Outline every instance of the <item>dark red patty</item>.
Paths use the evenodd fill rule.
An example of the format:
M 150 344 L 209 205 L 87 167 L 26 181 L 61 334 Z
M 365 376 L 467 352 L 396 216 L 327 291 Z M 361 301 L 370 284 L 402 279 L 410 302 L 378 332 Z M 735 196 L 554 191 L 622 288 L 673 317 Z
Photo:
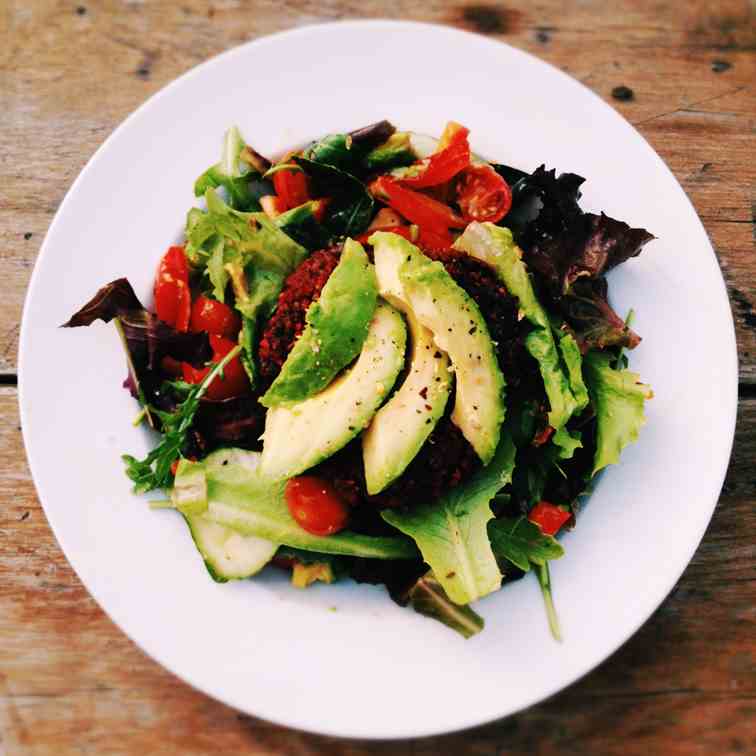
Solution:
M 418 454 L 398 480 L 378 496 L 367 497 L 360 440 L 356 439 L 335 455 L 310 472 L 330 480 L 352 505 L 368 504 L 378 508 L 417 504 L 438 498 L 441 494 L 466 480 L 480 465 L 476 452 L 449 418 L 454 401 L 451 396 L 446 415 L 438 424 Z M 259 365 L 264 381 L 269 384 L 277 376 L 286 357 L 304 328 L 306 309 L 319 295 L 330 274 L 338 263 L 340 247 L 314 252 L 287 279 L 275 312 L 266 326 L 259 347 Z M 485 317 L 492 338 L 497 344 L 497 354 L 503 372 L 509 382 L 512 378 L 511 351 L 519 341 L 516 302 L 488 266 L 462 253 L 450 250 L 442 253 L 426 252 L 428 256 L 441 261 L 451 276 L 477 303 Z
M 308 257 L 288 276 L 278 300 L 276 309 L 264 329 L 258 348 L 258 363 L 263 384 L 268 385 L 275 379 L 295 342 L 305 327 L 305 315 L 310 304 L 318 298 L 327 280 L 339 261 L 341 247 L 334 247 L 314 252 Z

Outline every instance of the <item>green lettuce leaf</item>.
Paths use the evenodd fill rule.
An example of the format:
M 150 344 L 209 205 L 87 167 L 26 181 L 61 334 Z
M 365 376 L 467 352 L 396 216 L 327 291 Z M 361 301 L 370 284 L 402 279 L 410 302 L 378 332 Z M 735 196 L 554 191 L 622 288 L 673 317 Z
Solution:
M 218 450 L 196 465 L 202 467 L 206 480 L 207 499 L 206 508 L 202 508 L 196 497 L 192 497 L 193 511 L 201 511 L 202 518 L 235 531 L 244 536 L 255 536 L 275 543 L 309 551 L 331 554 L 380 559 L 413 559 L 418 556 L 413 542 L 401 536 L 369 536 L 345 531 L 329 536 L 315 536 L 302 529 L 291 516 L 284 495 L 285 481 L 272 482 L 259 472 L 260 453 L 233 448 Z M 192 481 L 195 493 L 200 488 L 195 477 Z M 193 467 L 192 474 L 196 476 L 198 467 Z
M 469 603 L 499 588 L 502 578 L 489 542 L 487 524 L 493 518 L 490 503 L 495 494 L 511 480 L 515 458 L 515 448 L 508 434 L 503 434 L 493 459 L 467 482 L 449 491 L 438 500 L 414 507 L 411 511 L 385 510 L 381 513 L 384 520 L 415 540 L 424 558 L 452 601 L 461 605 Z
M 243 347 L 242 362 L 254 387 L 256 377 L 255 362 L 255 345 L 259 323 L 268 318 L 274 309 L 286 278 L 309 253 L 306 249 L 288 236 L 263 213 L 247 213 L 235 210 L 227 205 L 212 188 L 205 195 L 207 211 L 203 212 L 193 208 L 187 220 L 187 255 L 195 269 L 204 270 L 212 285 L 213 297 L 224 302 L 226 289 L 230 280 L 234 293 L 235 306 L 243 318 L 241 341 Z
M 469 638 L 478 633 L 484 628 L 484 620 L 468 606 L 461 606 L 452 602 L 431 570 L 412 585 L 403 598 L 411 608 L 423 615 L 438 621 L 458 632 L 465 638 Z
M 517 298 L 521 313 L 533 327 L 525 342 L 526 349 L 537 360 L 550 406 L 548 416 L 549 424 L 557 431 L 563 428 L 572 415 L 579 409 L 580 402 L 573 393 L 571 384 L 579 385 L 575 377 L 568 376 L 563 368 L 548 316 L 536 297 L 527 269 L 521 258 L 522 253 L 515 244 L 509 229 L 496 226 L 490 223 L 470 223 L 453 247 L 469 254 L 493 268 L 510 293 Z M 565 454 L 571 455 L 576 439 L 569 434 L 555 434 L 554 443 L 566 442 Z M 579 365 L 570 352 L 572 363 L 570 373 L 579 371 Z
M 501 518 L 491 521 L 488 525 L 488 531 L 493 552 L 498 559 L 505 559 L 527 573 L 532 565 L 543 565 L 549 560 L 561 558 L 564 553 L 563 548 L 555 538 L 544 534 L 537 525 L 522 516 L 517 518 Z
M 644 411 L 644 401 L 653 397 L 651 388 L 641 382 L 638 374 L 626 369 L 615 369 L 612 365 L 615 355 L 597 351 L 590 351 L 584 359 L 585 373 L 589 392 L 597 415 L 597 446 L 594 462 L 593 474 L 610 464 L 617 463 L 624 448 L 637 440 L 640 429 L 645 422 Z
M 223 150 L 220 162 L 212 166 L 195 181 L 194 190 L 195 196 L 202 197 L 209 190 L 222 187 L 226 190 L 229 201 L 232 207 L 239 210 L 260 210 L 260 205 L 250 185 L 250 178 L 260 174 L 248 172 L 241 158 L 242 153 L 246 146 L 238 128 L 234 126 L 227 131 L 224 137 Z

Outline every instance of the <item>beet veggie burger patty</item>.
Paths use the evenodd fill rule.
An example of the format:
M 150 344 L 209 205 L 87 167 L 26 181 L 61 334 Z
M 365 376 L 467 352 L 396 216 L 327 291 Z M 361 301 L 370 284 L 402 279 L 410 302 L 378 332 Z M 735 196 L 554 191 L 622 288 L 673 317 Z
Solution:
M 341 246 L 315 251 L 301 263 L 287 278 L 273 314 L 267 323 L 261 337 L 258 350 L 258 360 L 261 379 L 265 387 L 269 386 L 277 376 L 294 344 L 304 329 L 306 312 L 312 302 L 318 298 L 326 282 L 338 263 L 341 251 Z

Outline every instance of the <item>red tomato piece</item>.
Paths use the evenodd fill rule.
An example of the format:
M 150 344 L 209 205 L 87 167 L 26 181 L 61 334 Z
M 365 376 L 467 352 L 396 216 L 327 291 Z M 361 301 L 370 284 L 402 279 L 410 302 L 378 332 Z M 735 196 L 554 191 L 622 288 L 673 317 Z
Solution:
M 457 185 L 457 200 L 466 221 L 491 222 L 496 222 L 503 218 L 510 211 L 512 200 L 511 190 L 507 182 L 488 165 L 469 166 L 460 176 Z
M 348 506 L 332 485 L 326 480 L 312 476 L 299 476 L 289 480 L 285 487 L 285 497 L 290 512 L 295 521 L 306 531 L 317 536 L 327 536 L 338 532 L 346 526 L 349 513 Z
M 249 391 L 249 382 L 243 366 L 238 356 L 225 365 L 222 375 L 216 377 L 207 388 L 203 397 L 214 400 L 221 400 L 241 395 Z M 211 348 L 213 352 L 212 362 L 217 363 L 237 345 L 234 341 L 223 337 L 211 334 L 209 338 Z M 192 384 L 201 383 L 212 369 L 213 365 L 202 368 L 196 368 L 183 361 L 182 365 L 183 377 L 186 382 Z
M 417 244 L 422 249 L 429 252 L 443 252 L 450 249 L 454 241 L 452 236 L 447 229 L 442 233 L 434 232 L 424 228 L 420 228 Z
M 371 193 L 387 203 L 391 207 L 412 223 L 435 233 L 448 233 L 448 228 L 464 228 L 466 224 L 465 220 L 459 216 L 448 206 L 441 202 L 421 193 L 402 187 L 396 180 L 386 176 L 381 176 L 369 186 Z
M 291 209 L 305 203 L 310 199 L 307 178 L 305 174 L 300 170 L 280 170 L 273 174 L 272 179 L 275 190 L 277 195 L 285 206 L 285 210 Z
M 537 525 L 545 535 L 554 536 L 559 530 L 570 518 L 571 514 L 558 506 L 546 501 L 540 501 L 530 512 L 528 516 L 529 520 Z
M 193 332 L 205 332 L 231 339 L 236 338 L 241 327 L 241 321 L 238 315 L 228 305 L 200 294 L 195 300 L 192 306 L 191 312 L 190 327 Z
M 454 122 L 450 122 L 446 127 L 437 151 L 433 154 L 415 164 L 417 168 L 415 173 L 399 179 L 403 185 L 415 188 L 430 187 L 448 182 L 461 171 L 470 165 L 470 149 L 468 139 L 469 130 Z
M 188 331 L 191 307 L 191 293 L 189 285 L 189 271 L 188 264 L 183 247 L 179 246 L 172 246 L 161 259 L 158 269 L 154 286 L 155 305 L 158 318 L 178 330 L 184 332 Z

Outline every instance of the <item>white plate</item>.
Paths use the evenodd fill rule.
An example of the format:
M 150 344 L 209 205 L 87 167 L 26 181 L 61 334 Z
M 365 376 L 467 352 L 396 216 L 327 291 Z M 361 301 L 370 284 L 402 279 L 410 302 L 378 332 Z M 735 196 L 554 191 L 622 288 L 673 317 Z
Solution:
M 151 656 L 193 686 L 245 712 L 282 724 L 321 733 L 374 738 L 420 736 L 473 726 L 517 711 L 554 693 L 584 675 L 627 640 L 663 600 L 688 564 L 711 517 L 727 466 L 736 415 L 736 352 L 730 309 L 713 251 L 695 212 L 671 173 L 638 133 L 594 94 L 556 69 L 505 45 L 448 28 L 380 21 L 332 24 L 298 29 L 239 47 L 189 72 L 140 107 L 100 148 L 69 191 L 44 242 L 26 301 L 20 348 L 21 407 L 27 451 L 40 499 L 61 546 L 86 587 L 117 624 Z M 126 373 L 116 331 L 109 326 L 63 331 L 57 328 L 104 283 L 125 274 L 146 299 L 158 257 L 179 236 L 196 176 L 218 158 L 222 133 L 233 123 L 261 153 L 272 153 L 329 132 L 352 129 L 383 118 L 407 129 L 438 134 L 450 117 L 469 126 L 475 151 L 531 171 L 541 163 L 587 176 L 583 205 L 650 230 L 660 238 L 611 276 L 611 292 L 619 313 L 635 306 L 637 329 L 645 338 L 630 362 L 656 391 L 640 441 L 602 479 L 576 530 L 563 538 L 567 554 L 551 570 L 565 643 L 551 641 L 536 581 L 531 576 L 479 602 L 486 630 L 469 642 L 431 621 L 395 606 L 380 588 L 347 584 L 296 591 L 280 575 L 220 586 L 210 581 L 179 516 L 150 510 L 131 494 L 118 454 L 147 452 L 148 436 L 130 425 L 136 406 L 120 385 Z

